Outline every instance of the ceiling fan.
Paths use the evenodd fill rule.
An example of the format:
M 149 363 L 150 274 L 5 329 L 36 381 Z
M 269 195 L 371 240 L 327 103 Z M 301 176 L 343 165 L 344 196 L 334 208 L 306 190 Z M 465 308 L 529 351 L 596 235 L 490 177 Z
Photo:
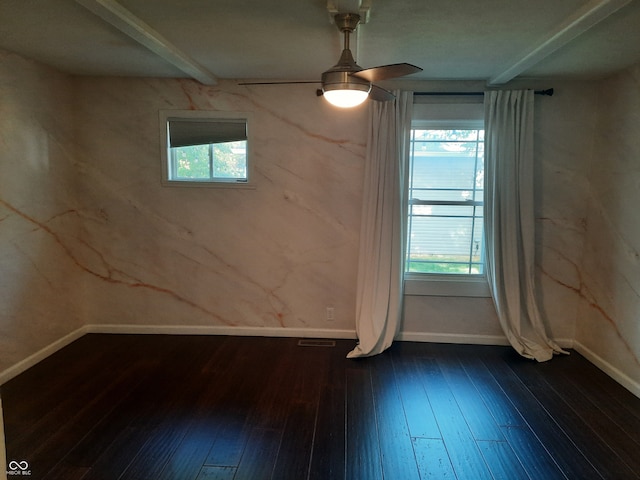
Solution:
M 401 77 L 422 71 L 422 68 L 406 63 L 400 63 L 381 66 L 365 69 L 356 64 L 349 46 L 350 34 L 354 32 L 360 22 L 360 15 L 353 13 L 339 13 L 334 16 L 335 24 L 344 36 L 344 47 L 338 63 L 323 73 L 321 77 L 321 89 L 317 89 L 317 95 L 322 96 L 334 105 L 344 108 L 354 107 L 362 103 L 368 98 L 378 101 L 389 101 L 395 98 L 392 93 L 373 84 L 373 82 Z M 288 83 L 310 83 L 308 82 L 254 82 L 243 84 Z

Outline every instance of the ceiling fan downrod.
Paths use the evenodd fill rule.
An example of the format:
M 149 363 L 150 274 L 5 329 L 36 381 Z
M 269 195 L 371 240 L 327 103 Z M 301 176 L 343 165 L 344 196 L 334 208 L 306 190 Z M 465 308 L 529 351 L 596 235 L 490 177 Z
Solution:
M 331 90 L 355 90 L 368 93 L 371 87 L 371 83 L 367 80 L 355 77 L 351 74 L 361 71 L 363 68 L 356 64 L 349 46 L 350 35 L 357 27 L 360 21 L 360 15 L 351 13 L 340 13 L 335 15 L 334 19 L 337 27 L 344 35 L 344 46 L 338 63 L 322 74 L 322 91 L 325 93 Z

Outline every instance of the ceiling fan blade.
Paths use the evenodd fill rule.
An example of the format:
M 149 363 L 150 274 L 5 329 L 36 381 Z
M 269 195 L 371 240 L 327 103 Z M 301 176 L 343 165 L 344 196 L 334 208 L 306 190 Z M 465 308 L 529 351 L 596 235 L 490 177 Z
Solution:
M 407 63 L 399 63 L 388 65 L 375 67 L 361 70 L 352 74 L 352 75 L 372 82 L 405 76 L 422 71 L 424 69 Z
M 373 100 L 380 101 L 391 101 L 395 99 L 395 95 L 392 93 L 382 88 L 375 85 L 371 85 L 371 89 L 369 93 L 369 98 Z

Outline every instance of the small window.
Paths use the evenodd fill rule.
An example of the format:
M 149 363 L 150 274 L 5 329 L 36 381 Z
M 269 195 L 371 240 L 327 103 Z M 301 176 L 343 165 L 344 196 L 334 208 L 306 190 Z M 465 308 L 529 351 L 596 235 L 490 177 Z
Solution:
M 164 185 L 201 186 L 250 186 L 248 118 L 247 114 L 195 111 L 185 112 L 161 112 L 163 181 Z

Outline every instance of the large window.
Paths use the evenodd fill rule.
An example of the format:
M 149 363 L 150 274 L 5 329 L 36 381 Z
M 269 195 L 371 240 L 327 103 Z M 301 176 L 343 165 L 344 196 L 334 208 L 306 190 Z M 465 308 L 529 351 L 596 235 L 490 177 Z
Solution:
M 483 198 L 484 182 L 484 111 L 482 98 L 451 98 L 417 97 L 414 104 L 411 136 L 410 181 L 407 193 L 409 205 L 407 251 L 405 266 L 405 294 L 466 297 L 491 297 L 484 273 Z
M 411 163 L 409 189 L 409 222 L 406 271 L 417 273 L 460 275 L 479 275 L 483 273 L 483 259 L 484 253 L 483 238 L 484 130 L 478 129 L 413 128 L 411 134 Z
M 249 184 L 249 159 L 248 120 L 244 114 L 194 111 L 195 112 L 161 112 L 161 119 L 163 150 L 163 182 L 167 185 L 216 186 L 240 186 Z

